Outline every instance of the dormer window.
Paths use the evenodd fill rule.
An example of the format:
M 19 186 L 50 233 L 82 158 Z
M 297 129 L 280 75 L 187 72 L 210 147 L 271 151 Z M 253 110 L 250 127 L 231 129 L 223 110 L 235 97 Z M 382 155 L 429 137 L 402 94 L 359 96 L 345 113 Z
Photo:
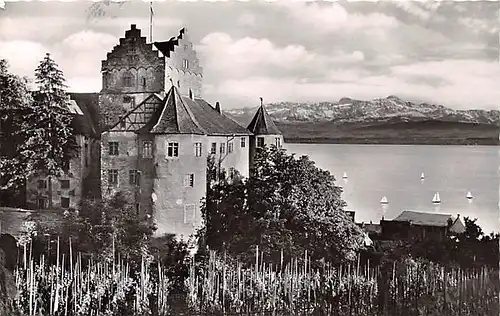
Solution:
M 183 62 L 183 68 L 185 69 L 189 69 L 189 61 L 186 59 L 184 59 Z

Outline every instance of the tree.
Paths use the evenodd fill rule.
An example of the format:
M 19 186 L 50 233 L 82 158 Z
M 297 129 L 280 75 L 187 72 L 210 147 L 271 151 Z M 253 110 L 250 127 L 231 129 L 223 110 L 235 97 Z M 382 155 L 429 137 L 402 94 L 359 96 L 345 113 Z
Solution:
M 259 244 L 259 249 L 269 259 L 279 262 L 282 250 L 286 260 L 292 256 L 302 257 L 306 249 L 313 260 L 325 259 L 332 262 L 337 262 L 353 259 L 356 252 L 362 247 L 363 235 L 361 231 L 348 217 L 344 211 L 345 203 L 341 198 L 341 189 L 335 185 L 335 178 L 328 172 L 318 168 L 305 156 L 298 158 L 274 147 L 258 150 L 251 173 L 252 175 L 248 180 L 236 178 L 231 181 L 223 179 L 207 187 L 207 196 L 202 207 L 202 213 L 206 225 L 199 233 L 210 248 L 221 251 L 227 251 L 235 255 L 251 256 L 255 246 Z M 214 170 L 209 170 L 207 174 L 214 174 Z
M 50 177 L 55 176 L 60 176 L 68 171 L 68 162 L 75 156 L 78 146 L 75 139 L 72 125 L 73 115 L 66 106 L 69 99 L 66 93 L 63 74 L 48 52 L 35 71 L 35 81 L 39 89 L 33 93 L 34 101 L 29 112 L 24 119 L 23 134 L 25 140 L 18 150 L 23 162 L 25 176 L 41 175 L 49 177 L 49 192 L 50 190 Z
M 19 188 L 24 188 L 24 160 L 18 156 L 18 148 L 24 141 L 20 132 L 25 127 L 24 118 L 29 112 L 32 101 L 31 93 L 28 88 L 28 82 L 26 78 L 22 78 L 13 74 L 8 71 L 8 64 L 6 60 L 0 59 L 0 156 L 3 156 L 0 160 L 0 202 L 4 203 L 8 205 L 15 204 L 15 195 Z

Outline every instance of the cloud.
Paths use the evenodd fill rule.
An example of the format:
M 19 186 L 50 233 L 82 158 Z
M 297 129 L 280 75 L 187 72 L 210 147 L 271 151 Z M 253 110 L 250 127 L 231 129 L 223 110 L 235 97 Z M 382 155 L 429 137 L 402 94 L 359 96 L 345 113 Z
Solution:
M 22 41 L 10 41 L 6 42 L 0 42 L 0 57 L 7 60 L 10 66 L 10 71 L 21 76 L 33 77 L 34 71 L 47 52 L 50 52 L 49 48 L 38 42 Z
M 332 51 L 328 56 L 308 51 L 304 46 L 293 44 L 282 47 L 277 46 L 268 39 L 258 39 L 247 37 L 235 39 L 224 33 L 210 33 L 201 40 L 201 45 L 197 47 L 203 57 L 203 63 L 207 72 L 216 74 L 220 77 L 242 78 L 261 74 L 276 77 L 287 73 L 314 72 L 322 72 L 324 68 L 333 67 L 338 67 L 355 64 L 364 61 L 365 57 L 363 52 L 358 50 L 350 52 Z
M 348 33 L 362 30 L 368 32 L 380 33 L 379 29 L 394 28 L 400 25 L 395 18 L 381 13 L 376 12 L 364 14 L 356 13 L 350 13 L 341 5 L 337 3 L 328 3 L 289 1 L 283 1 L 278 3 L 288 9 L 289 14 L 297 21 L 313 28 L 311 31 L 327 32 L 339 31 Z
M 72 34 L 66 38 L 62 41 L 62 45 L 69 49 L 77 51 L 95 51 L 104 48 L 112 48 L 117 42 L 117 38 L 112 35 L 104 33 L 100 33 L 88 30 L 85 30 L 80 32 Z
M 438 103 L 455 108 L 477 108 L 498 109 L 497 101 L 500 97 L 500 91 L 494 87 L 496 82 L 500 82 L 500 67 L 493 63 L 471 60 L 466 61 L 452 61 L 430 62 L 391 67 L 391 73 L 382 75 L 371 75 L 366 72 L 358 72 L 354 70 L 331 71 L 329 81 L 317 82 L 309 82 L 298 77 L 285 77 L 277 79 L 255 76 L 242 79 L 227 79 L 212 89 L 212 93 L 225 94 L 232 99 L 254 103 L 255 95 L 262 95 L 268 102 L 289 101 L 314 101 L 337 100 L 345 96 L 362 99 L 370 99 L 392 95 L 396 95 L 406 98 Z M 431 80 L 420 80 L 427 75 Z
M 248 26 L 252 27 L 256 25 L 256 16 L 253 14 L 247 12 L 242 14 L 238 17 L 237 24 L 241 26 Z

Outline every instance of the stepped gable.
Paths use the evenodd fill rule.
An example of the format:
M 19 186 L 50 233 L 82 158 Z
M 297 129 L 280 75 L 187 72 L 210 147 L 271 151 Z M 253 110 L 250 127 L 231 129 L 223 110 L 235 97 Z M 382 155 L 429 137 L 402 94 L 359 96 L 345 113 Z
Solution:
M 282 134 L 277 127 L 267 112 L 263 104 L 261 104 L 255 115 L 250 123 L 247 128 L 250 131 L 254 134 L 259 135 L 280 135 Z
M 184 100 L 179 93 L 176 87 L 172 86 L 169 91 L 164 102 L 164 105 L 154 114 L 152 118 L 144 127 L 139 130 L 141 132 L 148 132 L 156 134 L 197 134 L 202 135 L 206 134 L 192 113 L 190 108 L 185 104 Z
M 185 28 L 182 28 L 179 33 L 180 34 L 176 37 L 172 37 L 170 40 L 161 42 L 155 42 L 153 43 L 156 48 L 166 57 L 170 57 L 170 53 L 174 51 L 175 47 L 179 45 L 179 40 L 183 38 L 185 32 Z

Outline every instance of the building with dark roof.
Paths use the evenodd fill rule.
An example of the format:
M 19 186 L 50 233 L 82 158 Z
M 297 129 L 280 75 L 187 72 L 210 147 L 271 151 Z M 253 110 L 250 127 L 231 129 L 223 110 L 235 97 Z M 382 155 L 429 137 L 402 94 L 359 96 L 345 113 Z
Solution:
M 382 232 L 382 238 L 391 240 L 396 239 L 403 239 L 434 240 L 441 241 L 448 237 L 462 233 L 465 231 L 465 226 L 461 220 L 459 214 L 457 217 L 447 214 L 442 214 L 426 212 L 410 211 L 403 211 L 400 215 L 391 221 L 385 220 L 381 220 L 380 224 Z
M 201 222 L 200 205 L 206 193 L 208 158 L 212 158 L 220 174 L 224 174 L 230 178 L 238 173 L 245 178 L 249 176 L 252 158 L 257 147 L 268 145 L 282 146 L 283 137 L 265 110 L 263 102 L 248 128 L 242 126 L 224 114 L 218 101 L 214 106 L 202 98 L 202 70 L 185 28 L 180 31 L 178 36 L 167 41 L 148 44 L 138 28 L 134 24 L 102 63 L 103 85 L 99 98 L 100 111 L 103 115 L 104 130 L 101 134 L 101 188 L 103 196 L 119 191 L 126 192 L 135 203 L 138 211 L 152 216 L 157 226 L 156 235 L 171 233 L 188 237 Z

